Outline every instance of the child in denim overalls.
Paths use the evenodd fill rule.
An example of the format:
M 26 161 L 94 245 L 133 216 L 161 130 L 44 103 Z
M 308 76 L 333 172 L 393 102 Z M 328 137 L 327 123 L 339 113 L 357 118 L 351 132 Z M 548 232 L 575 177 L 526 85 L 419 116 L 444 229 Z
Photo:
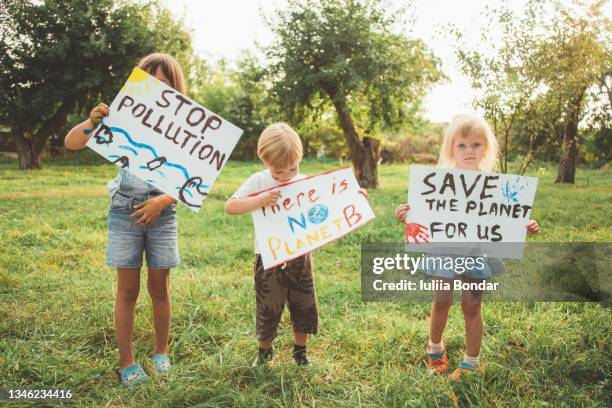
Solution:
M 139 179 L 124 169 L 120 169 L 117 177 L 108 183 L 111 205 L 108 218 L 108 245 L 106 253 L 106 264 L 117 269 L 117 291 L 115 305 L 115 325 L 120 363 L 119 374 L 124 385 L 134 385 L 146 381 L 148 377 L 140 365 L 135 362 L 132 347 L 132 338 L 135 306 L 140 288 L 140 271 L 144 252 L 148 268 L 147 287 L 152 301 L 155 332 L 155 346 L 152 358 L 153 367 L 159 374 L 170 371 L 170 360 L 168 356 L 168 343 L 171 314 L 171 303 L 169 293 L 169 270 L 179 265 L 177 238 L 176 201 L 147 183 Z M 143 58 L 137 66 L 181 93 L 185 93 L 184 78 L 180 67 L 174 58 L 166 54 L 154 53 Z M 102 103 L 91 111 L 89 118 L 72 129 L 65 138 L 65 146 L 72 151 L 84 148 L 93 130 L 108 112 L 108 106 Z

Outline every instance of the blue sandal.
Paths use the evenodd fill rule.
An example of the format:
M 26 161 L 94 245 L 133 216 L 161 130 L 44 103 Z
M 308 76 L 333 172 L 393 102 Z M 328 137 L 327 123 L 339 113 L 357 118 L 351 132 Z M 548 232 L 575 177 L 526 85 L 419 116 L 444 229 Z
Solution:
M 142 384 L 148 380 L 148 376 L 140 365 L 141 364 L 134 364 L 130 366 L 119 370 L 121 382 L 124 386 L 132 386 Z
M 164 374 L 169 372 L 171 368 L 171 362 L 168 356 L 163 354 L 156 354 L 151 357 L 151 359 L 152 363 L 155 369 L 158 374 Z

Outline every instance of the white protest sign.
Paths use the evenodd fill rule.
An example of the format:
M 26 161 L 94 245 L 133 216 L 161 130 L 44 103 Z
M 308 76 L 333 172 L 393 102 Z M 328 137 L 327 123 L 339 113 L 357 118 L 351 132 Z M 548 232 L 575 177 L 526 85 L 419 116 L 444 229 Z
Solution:
M 407 250 L 427 252 L 429 248 L 443 248 L 443 252 L 464 255 L 485 255 L 519 259 L 522 255 L 523 245 L 526 235 L 526 226 L 529 220 L 537 185 L 537 178 L 523 176 L 421 166 L 411 166 L 408 193 L 408 202 L 410 209 L 407 217 L 406 234 Z M 449 245 L 438 245 L 444 243 Z
M 261 253 L 264 268 L 267 269 L 298 257 L 337 239 L 364 225 L 375 217 L 367 200 L 359 191 L 360 187 L 350 167 L 346 167 L 303 178 L 268 190 L 253 194 L 256 196 L 270 190 L 281 192 L 281 196 L 275 205 L 259 208 L 252 213 L 256 236 Z
M 112 162 L 188 206 L 194 211 L 198 211 L 242 134 L 242 130 L 163 83 L 139 68 L 135 68 L 109 108 L 110 113 L 94 130 L 87 146 Z

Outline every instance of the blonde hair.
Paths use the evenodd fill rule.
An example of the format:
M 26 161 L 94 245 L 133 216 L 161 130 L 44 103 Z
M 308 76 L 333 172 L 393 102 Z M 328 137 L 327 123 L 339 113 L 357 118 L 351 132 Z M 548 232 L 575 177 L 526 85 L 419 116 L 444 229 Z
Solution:
M 162 72 L 168 79 L 172 88 L 183 94 L 186 94 L 186 89 L 184 75 L 178 62 L 173 57 L 168 54 L 155 52 L 144 57 L 138 62 L 138 67 L 152 75 L 154 75 L 157 69 L 161 67 Z
M 290 166 L 301 160 L 303 155 L 302 143 L 298 134 L 287 123 L 274 123 L 265 128 L 261 134 L 258 141 L 257 152 L 260 159 L 275 168 L 281 168 Z
M 471 115 L 458 115 L 454 117 L 446 130 L 442 144 L 438 163 L 438 167 L 453 168 L 456 164 L 455 160 L 452 156 L 452 149 L 456 138 L 460 137 L 464 138 L 470 135 L 480 136 L 484 141 L 484 154 L 483 158 L 479 164 L 479 169 L 483 171 L 493 171 L 497 163 L 498 157 L 498 145 L 497 140 L 492 130 L 487 122 L 483 119 L 479 117 Z

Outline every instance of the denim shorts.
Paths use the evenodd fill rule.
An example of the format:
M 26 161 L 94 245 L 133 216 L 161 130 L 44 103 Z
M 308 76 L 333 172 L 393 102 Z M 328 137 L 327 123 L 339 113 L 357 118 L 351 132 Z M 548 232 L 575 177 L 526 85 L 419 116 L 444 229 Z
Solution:
M 106 264 L 111 267 L 122 268 L 141 268 L 143 263 L 143 251 L 145 255 L 148 268 L 161 269 L 169 269 L 179 266 L 178 243 L 177 245 L 178 231 L 176 216 L 176 204 L 172 204 L 164 209 L 158 219 L 149 225 L 140 224 L 136 225 L 137 218 L 130 219 L 129 215 L 134 212 L 133 206 L 142 203 L 153 196 L 131 196 L 117 191 L 113 196 L 108 218 L 108 245 L 106 255 Z

